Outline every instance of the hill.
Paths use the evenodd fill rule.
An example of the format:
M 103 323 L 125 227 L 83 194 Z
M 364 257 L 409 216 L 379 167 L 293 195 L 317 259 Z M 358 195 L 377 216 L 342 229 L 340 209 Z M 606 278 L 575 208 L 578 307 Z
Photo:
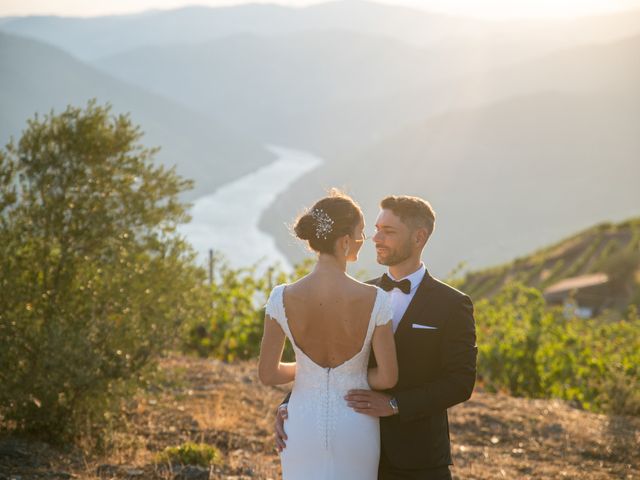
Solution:
M 370 146 L 355 154 L 335 159 L 313 174 L 302 178 L 278 199 L 262 219 L 261 227 L 276 236 L 280 248 L 293 258 L 302 258 L 301 251 L 281 227 L 282 221 L 293 218 L 300 207 L 323 195 L 326 188 L 333 185 L 346 187 L 364 207 L 368 224 L 372 225 L 380 198 L 390 193 L 403 193 L 419 195 L 431 201 L 439 217 L 438 226 L 427 251 L 427 259 L 437 275 L 445 276 L 459 261 L 465 261 L 474 269 L 503 262 L 598 222 L 610 220 L 618 221 L 638 214 L 640 194 L 632 179 L 640 175 L 637 154 L 640 150 L 640 120 L 637 113 L 640 102 L 640 66 L 635 55 L 640 39 L 635 37 L 612 45 L 577 49 L 519 66 L 525 74 L 511 69 L 509 79 L 520 78 L 528 82 L 510 84 L 502 81 L 502 69 L 480 78 L 469 77 L 467 84 L 473 88 L 474 80 L 496 92 L 501 90 L 507 95 L 520 87 L 527 91 L 488 103 L 429 116 L 408 126 L 398 125 L 395 133 L 375 139 Z M 363 264 L 372 272 L 376 270 L 372 251 L 364 249 Z M 406 104 L 427 104 L 429 96 L 406 97 Z M 384 109 L 386 119 L 397 124 L 402 115 L 391 109 L 391 113 Z M 371 114 L 368 124 L 374 133 L 382 122 Z M 452 84 L 451 96 L 443 92 L 444 100 L 463 93 Z M 608 64 L 612 73 L 601 67 Z
M 272 418 L 274 408 L 283 397 L 287 387 L 264 387 L 257 382 L 257 367 L 254 361 L 233 364 L 173 356 L 162 361 L 163 380 L 124 404 L 122 426 L 114 433 L 115 450 L 109 455 L 100 455 L 71 448 L 54 448 L 46 444 L 5 436 L 0 439 L 0 476 L 20 476 L 24 479 L 38 478 L 46 472 L 47 477 L 69 478 L 70 473 L 80 478 L 122 478 L 173 479 L 176 473 L 154 462 L 155 455 L 166 447 L 179 445 L 190 440 L 216 446 L 222 453 L 222 463 L 212 468 L 211 479 L 255 478 L 264 480 L 280 477 L 279 461 L 273 445 Z M 563 478 L 587 480 L 634 478 L 639 475 L 640 455 L 636 446 L 640 423 L 638 418 L 607 416 L 578 410 L 563 402 L 551 400 L 532 400 L 487 393 L 478 387 L 469 401 L 450 410 L 454 478 L 492 479 L 499 478 L 536 479 L 543 478 Z
M 217 187 L 272 160 L 273 156 L 253 140 L 237 133 L 215 120 L 215 114 L 206 116 L 188 109 L 160 96 L 127 84 L 77 60 L 61 50 L 31 39 L 0 33 L 0 76 L 2 83 L 0 94 L 0 142 L 6 143 L 12 135 L 17 137 L 26 124 L 26 120 L 36 113 L 44 114 L 53 109 L 60 111 L 69 104 L 84 105 L 92 97 L 103 103 L 112 103 L 115 112 L 130 112 L 134 123 L 141 125 L 145 135 L 142 141 L 149 146 L 162 146 L 157 159 L 168 165 L 177 165 L 179 174 L 197 180 L 196 189 L 190 196 L 211 192 Z
M 156 111 L 137 120 L 166 151 L 174 148 L 170 155 L 190 163 L 187 176 L 198 177 L 201 195 L 271 159 L 257 144 L 274 143 L 317 153 L 327 164 L 301 180 L 278 199 L 261 221 L 261 227 L 277 237 L 279 247 L 294 261 L 304 256 L 281 226 L 328 186 L 344 186 L 363 203 L 371 225 L 378 199 L 389 192 L 411 192 L 429 198 L 441 215 L 428 255 L 435 274 L 444 276 L 463 259 L 474 269 L 502 262 L 593 223 L 636 216 L 639 199 L 631 179 L 638 174 L 639 97 L 638 12 L 545 22 L 480 22 L 479 30 L 453 17 L 438 30 L 424 28 L 431 20 L 416 14 L 430 40 L 420 43 L 384 30 L 383 18 L 403 18 L 397 22 L 409 32 L 413 10 L 348 0 L 299 9 L 254 5 L 216 9 L 199 8 L 95 19 L 26 18 L 7 20 L 1 26 L 48 39 L 67 38 L 66 48 L 83 48 L 100 70 L 101 81 L 116 75 L 132 94 L 117 103 L 128 109 L 145 97 Z M 29 90 L 25 101 L 19 79 L 3 104 L 31 107 L 10 115 L 14 131 L 32 111 L 46 108 L 48 100 Z M 42 61 L 47 70 L 18 72 L 30 81 L 58 71 L 53 57 Z M 76 74 L 60 88 L 54 75 L 53 87 L 68 92 L 55 98 L 76 98 Z M 25 52 L 7 63 L 12 69 L 34 63 Z M 372 272 L 377 268 L 370 253 L 364 253 L 364 265 Z M 471 203 L 491 216 L 468 212 Z M 117 50 L 102 46 L 123 40 Z M 222 28 L 220 17 L 229 20 L 229 26 Z M 203 151 L 217 158 L 213 163 Z
M 304 7 L 289 7 L 265 4 L 249 4 L 214 8 L 196 6 L 164 11 L 151 11 L 140 14 L 85 18 L 36 16 L 5 18 L 0 26 L 5 32 L 27 35 L 58 46 L 83 59 L 91 60 L 104 56 L 120 53 L 143 46 L 165 46 L 179 44 L 195 44 L 238 34 L 251 34 L 265 36 L 335 29 L 348 29 L 355 33 L 381 35 L 421 46 L 435 42 L 452 33 L 474 30 L 490 24 L 481 21 L 426 12 L 422 10 L 358 0 L 328 2 Z
M 539 93 L 547 90 L 574 93 L 614 88 L 623 80 L 634 86 L 640 73 L 636 52 L 639 47 L 639 37 L 630 37 L 607 45 L 593 44 L 563 50 L 561 41 L 555 53 L 534 59 L 522 54 L 506 68 L 495 50 L 485 51 L 480 62 L 474 52 L 450 50 L 446 43 L 426 48 L 416 48 L 384 36 L 360 33 L 345 29 L 299 32 L 265 37 L 252 34 L 235 35 L 204 43 L 144 47 L 95 60 L 94 64 L 109 74 L 157 93 L 205 114 L 224 111 L 228 124 L 266 142 L 278 143 L 317 152 L 330 162 L 341 160 L 413 123 L 446 111 L 483 105 L 512 96 Z
M 443 276 L 462 260 L 474 269 L 508 260 L 591 224 L 609 219 L 620 220 L 637 214 L 640 196 L 635 180 L 638 175 L 637 153 L 640 149 L 640 125 L 632 101 L 615 96 L 574 96 L 549 93 L 516 98 L 486 107 L 453 113 L 433 118 L 387 141 L 375 145 L 352 161 L 334 166 L 305 177 L 279 198 L 261 221 L 261 227 L 276 236 L 279 247 L 293 257 L 301 258 L 302 253 L 282 226 L 283 219 L 292 219 L 298 209 L 323 195 L 326 187 L 344 184 L 365 209 L 370 234 L 381 197 L 392 193 L 418 195 L 431 201 L 438 216 L 436 231 L 426 251 L 426 258 L 435 274 Z M 373 248 L 364 249 L 360 265 L 375 271 Z
M 608 41 L 637 33 L 640 16 L 640 10 L 607 15 L 549 20 L 542 19 L 494 22 L 429 12 L 425 10 L 358 0 L 343 0 L 326 2 L 301 8 L 289 8 L 277 5 L 255 4 L 210 8 L 206 7 L 189 7 L 172 10 L 144 12 L 140 14 L 82 18 L 46 16 L 12 17 L 1 19 L 0 28 L 6 32 L 29 36 L 60 47 L 86 61 L 144 46 L 163 46 L 187 43 L 196 44 L 236 34 L 254 34 L 262 36 L 339 29 L 367 35 L 380 35 L 420 47 L 447 46 L 451 53 L 469 56 L 475 61 L 486 63 L 510 61 L 541 55 L 557 49 L 574 45 Z
M 344 105 L 365 105 L 382 97 L 389 98 L 406 91 L 427 90 L 454 76 L 460 76 L 467 68 L 463 58 L 447 59 L 443 53 L 416 48 L 388 38 L 340 30 L 298 33 L 266 37 L 248 34 L 236 35 L 197 45 L 153 46 L 131 50 L 121 54 L 96 60 L 94 66 L 127 82 L 160 94 L 200 113 L 225 112 L 225 122 L 236 129 L 242 129 L 267 142 L 316 151 L 328 156 L 328 162 L 342 148 L 361 148 L 367 141 L 360 130 L 351 135 L 326 135 L 317 112 L 328 111 L 322 120 L 338 129 L 344 124 L 340 114 Z
M 630 303 L 640 307 L 640 217 L 620 223 L 604 223 L 597 225 L 528 255 L 520 257 L 511 262 L 490 268 L 468 273 L 455 285 L 475 298 L 490 297 L 509 282 L 519 282 L 542 290 L 564 279 L 598 273 L 607 273 L 614 283 L 614 289 L 606 307 L 624 310 Z

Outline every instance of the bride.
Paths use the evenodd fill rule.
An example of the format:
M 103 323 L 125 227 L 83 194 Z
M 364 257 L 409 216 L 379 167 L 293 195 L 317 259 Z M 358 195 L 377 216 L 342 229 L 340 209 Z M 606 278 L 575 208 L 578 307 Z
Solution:
M 281 454 L 283 480 L 337 479 L 372 480 L 377 478 L 380 447 L 379 423 L 377 418 L 358 413 L 348 407 L 344 397 L 349 389 L 368 389 L 381 390 L 393 387 L 397 381 L 398 371 L 391 319 L 392 315 L 389 294 L 377 287 L 359 282 L 346 273 L 346 263 L 355 261 L 365 238 L 363 214 L 358 205 L 347 195 L 334 191 L 327 197 L 323 198 L 297 220 L 294 230 L 298 238 L 305 240 L 318 255 L 317 263 L 311 273 L 294 283 L 275 286 L 266 305 L 265 322 L 258 371 L 260 380 L 266 385 L 278 385 L 294 381 L 285 428 L 288 438 L 287 447 Z M 281 360 L 286 335 L 295 350 L 296 362 L 284 364 Z M 377 366 L 368 369 L 371 348 L 375 355 Z

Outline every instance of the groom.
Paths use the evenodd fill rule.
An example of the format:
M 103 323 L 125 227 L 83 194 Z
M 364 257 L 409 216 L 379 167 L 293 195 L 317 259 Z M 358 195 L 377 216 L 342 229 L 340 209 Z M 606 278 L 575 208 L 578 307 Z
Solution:
M 470 398 L 475 382 L 477 352 L 472 304 L 468 296 L 430 276 L 421 260 L 423 250 L 434 229 L 435 215 L 429 203 L 417 197 L 403 196 L 390 196 L 382 199 L 374 237 L 378 263 L 388 266 L 388 274 L 369 282 L 391 292 L 393 319 L 399 369 L 399 380 L 396 386 L 388 391 L 351 390 L 345 398 L 349 406 L 358 412 L 380 418 L 381 450 L 378 480 L 398 480 L 402 479 L 441 480 L 451 479 L 449 467 L 452 463 L 449 435 L 447 409 Z M 286 415 L 286 404 L 279 408 L 276 418 L 276 442 L 279 450 L 285 446 L 286 435 L 283 426 Z

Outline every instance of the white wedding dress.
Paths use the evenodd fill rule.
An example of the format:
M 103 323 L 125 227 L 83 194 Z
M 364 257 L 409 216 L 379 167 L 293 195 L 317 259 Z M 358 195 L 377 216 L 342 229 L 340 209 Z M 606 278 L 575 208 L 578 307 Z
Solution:
M 287 436 L 286 447 L 280 455 L 282 468 L 283 480 L 377 480 L 380 451 L 379 419 L 355 412 L 348 406 L 344 397 L 349 389 L 369 389 L 367 371 L 373 332 L 376 326 L 388 323 L 392 317 L 389 293 L 378 288 L 367 331 L 361 350 L 348 360 L 333 368 L 321 367 L 309 358 L 296 344 L 292 336 L 285 313 L 283 298 L 284 284 L 273 288 L 266 307 L 266 313 L 278 322 L 294 348 L 296 359 L 296 376 L 288 407 L 288 418 L 284 425 Z

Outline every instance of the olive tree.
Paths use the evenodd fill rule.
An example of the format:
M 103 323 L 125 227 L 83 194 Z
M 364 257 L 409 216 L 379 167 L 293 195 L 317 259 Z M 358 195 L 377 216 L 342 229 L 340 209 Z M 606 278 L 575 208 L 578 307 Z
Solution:
M 180 201 L 179 194 L 192 186 L 190 182 L 152 160 L 157 150 L 141 146 L 142 131 L 125 115 L 112 115 L 111 108 L 92 101 L 84 108 L 68 107 L 63 113 L 31 118 L 19 141 L 11 141 L 0 154 L 0 386 L 0 413 L 6 425 L 52 439 L 67 439 L 100 428 L 119 399 L 135 385 L 156 358 L 180 336 L 189 320 L 199 315 L 200 295 L 205 273 L 194 266 L 192 250 L 176 232 L 177 225 L 188 220 L 186 205 Z

